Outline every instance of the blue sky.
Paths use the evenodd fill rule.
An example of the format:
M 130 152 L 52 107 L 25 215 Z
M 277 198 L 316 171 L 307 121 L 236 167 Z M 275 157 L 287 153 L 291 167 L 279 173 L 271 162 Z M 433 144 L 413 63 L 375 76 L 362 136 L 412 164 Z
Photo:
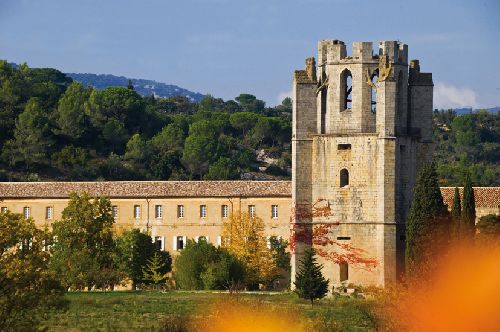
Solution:
M 432 0 L 407 1 L 331 0 L 140 0 L 0 0 L 0 58 L 19 63 L 26 62 L 33 67 L 54 67 L 66 72 L 106 73 L 137 78 L 152 79 L 230 100 L 242 92 L 251 93 L 273 105 L 290 92 L 293 69 L 302 69 L 306 56 L 316 55 L 317 41 L 321 39 L 341 39 L 349 45 L 356 41 L 401 40 L 409 45 L 410 59 L 420 59 L 422 70 L 433 72 L 435 85 L 435 107 L 491 107 L 500 105 L 500 0 Z

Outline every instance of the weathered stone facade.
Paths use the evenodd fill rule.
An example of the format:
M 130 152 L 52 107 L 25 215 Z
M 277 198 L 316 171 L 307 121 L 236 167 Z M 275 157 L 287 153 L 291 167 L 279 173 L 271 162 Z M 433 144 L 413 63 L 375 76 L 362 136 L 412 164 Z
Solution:
M 345 44 L 337 40 L 323 40 L 318 43 L 318 63 L 316 76 L 311 74 L 312 58 L 307 59 L 306 71 L 296 71 L 293 83 L 293 131 L 292 138 L 293 160 L 292 185 L 293 227 L 310 228 L 311 235 L 317 225 L 330 225 L 328 236 L 336 243 L 323 250 L 340 250 L 347 245 L 377 262 L 377 266 L 368 269 L 343 261 L 319 258 L 324 265 L 324 274 L 334 286 L 343 281 L 364 285 L 385 285 L 396 280 L 403 270 L 404 254 L 404 226 L 412 195 L 412 189 L 418 169 L 432 154 L 432 100 L 433 86 L 431 74 L 420 73 L 419 63 L 415 59 L 408 64 L 408 45 L 393 41 L 380 41 L 378 54 L 374 55 L 371 42 L 357 42 L 353 44 L 353 54 L 348 57 Z M 303 249 L 311 245 L 318 247 L 314 239 L 296 242 L 292 263 L 292 278 L 299 263 Z M 318 203 L 327 206 L 328 215 L 315 213 Z
M 229 215 L 235 211 L 248 211 L 251 205 L 257 215 L 264 220 L 266 237 L 275 236 L 290 240 L 290 221 L 294 222 L 292 204 L 292 183 L 288 181 L 113 181 L 104 182 L 0 182 L 0 208 L 2 212 L 7 210 L 16 213 L 28 213 L 38 227 L 51 226 L 54 221 L 60 219 L 62 212 L 68 203 L 70 193 L 74 192 L 79 193 L 86 192 L 93 196 L 103 196 L 110 199 L 112 205 L 116 207 L 115 229 L 118 233 L 126 229 L 136 228 L 149 231 L 153 239 L 159 243 L 163 249 L 172 253 L 175 257 L 181 249 L 177 242 L 180 238 L 185 244 L 187 239 L 195 239 L 203 235 L 211 243 L 218 246 L 223 228 L 223 223 Z M 490 213 L 500 214 L 500 187 L 474 187 L 477 218 Z M 353 239 L 356 245 L 371 241 L 373 236 L 378 236 L 377 229 L 378 225 L 341 223 L 339 227 L 332 227 L 330 237 L 335 238 L 356 235 Z M 454 188 L 444 186 L 441 190 L 446 204 L 451 205 Z M 202 217 L 200 213 L 201 206 L 205 206 L 206 216 Z M 179 216 L 179 206 L 183 206 L 183 215 Z M 347 196 L 339 196 L 338 202 L 345 200 Z M 157 206 L 161 206 L 161 214 L 157 215 Z M 224 206 L 227 206 L 227 216 L 223 215 Z M 368 274 L 362 270 L 358 273 Z M 374 198 L 370 204 L 375 204 Z

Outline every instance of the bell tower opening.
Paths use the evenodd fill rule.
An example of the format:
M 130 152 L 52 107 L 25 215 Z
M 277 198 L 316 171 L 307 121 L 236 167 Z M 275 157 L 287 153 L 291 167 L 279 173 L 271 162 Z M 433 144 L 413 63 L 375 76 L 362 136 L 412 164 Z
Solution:
M 351 110 L 352 108 L 352 91 L 353 87 L 352 82 L 352 74 L 350 70 L 346 69 L 342 72 L 341 77 L 341 86 L 343 86 L 343 106 L 340 110 Z
M 371 76 L 371 112 L 375 114 L 376 113 L 377 101 L 377 84 L 376 86 L 378 79 L 378 70 L 379 69 L 375 70 Z

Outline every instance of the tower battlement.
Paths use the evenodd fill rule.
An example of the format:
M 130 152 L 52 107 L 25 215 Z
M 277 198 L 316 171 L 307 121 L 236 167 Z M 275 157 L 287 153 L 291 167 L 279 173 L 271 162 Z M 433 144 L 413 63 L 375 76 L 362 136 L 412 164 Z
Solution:
M 346 46 L 344 42 L 336 39 L 334 40 L 322 40 L 318 42 L 318 66 L 322 66 L 329 63 L 333 63 L 341 61 L 348 62 L 363 62 L 378 61 L 378 58 L 383 55 L 387 55 L 390 62 L 395 63 L 408 64 L 408 47 L 406 44 L 396 41 L 380 41 L 378 53 L 374 54 L 373 46 L 373 42 L 353 42 L 352 47 L 352 54 L 348 55 Z

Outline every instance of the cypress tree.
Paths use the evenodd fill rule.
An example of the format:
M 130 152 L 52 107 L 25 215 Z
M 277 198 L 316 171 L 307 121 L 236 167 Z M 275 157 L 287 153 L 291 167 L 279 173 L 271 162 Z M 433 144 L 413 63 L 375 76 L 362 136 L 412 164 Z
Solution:
M 456 239 L 460 238 L 461 214 L 461 204 L 459 191 L 458 187 L 455 187 L 451 212 L 452 222 L 452 227 L 453 237 Z
M 474 191 L 472 185 L 472 183 L 469 172 L 466 176 L 463 193 L 462 209 L 461 214 L 461 233 L 464 238 L 471 238 L 474 236 L 475 226 L 476 213 L 475 208 L 475 202 Z
M 422 169 L 417 178 L 413 193 L 414 195 L 407 222 L 406 229 L 406 265 L 407 273 L 411 274 L 420 263 L 427 262 L 432 256 L 438 252 L 447 241 L 447 236 L 449 236 L 449 214 L 446 206 L 444 203 L 438 183 L 437 175 L 434 164 L 426 164 Z
M 324 278 L 321 271 L 324 265 L 318 264 L 315 257 L 314 249 L 308 249 L 304 251 L 304 256 L 300 263 L 300 268 L 296 275 L 295 287 L 296 286 L 295 292 L 299 295 L 300 298 L 309 299 L 311 302 L 311 307 L 313 304 L 313 300 L 322 298 L 327 294 L 329 281 Z

